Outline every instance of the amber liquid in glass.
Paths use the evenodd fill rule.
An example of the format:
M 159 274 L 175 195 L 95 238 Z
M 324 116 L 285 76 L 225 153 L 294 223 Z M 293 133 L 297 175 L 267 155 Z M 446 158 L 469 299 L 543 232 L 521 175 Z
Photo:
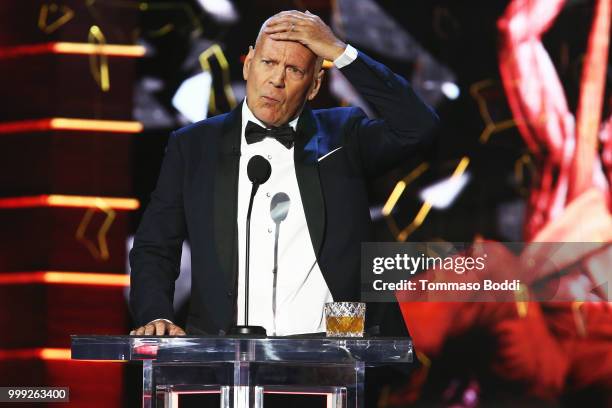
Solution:
M 343 316 L 327 316 L 326 321 L 326 327 L 328 335 L 336 336 L 359 337 L 363 335 L 364 329 L 364 317 L 360 316 L 349 317 Z

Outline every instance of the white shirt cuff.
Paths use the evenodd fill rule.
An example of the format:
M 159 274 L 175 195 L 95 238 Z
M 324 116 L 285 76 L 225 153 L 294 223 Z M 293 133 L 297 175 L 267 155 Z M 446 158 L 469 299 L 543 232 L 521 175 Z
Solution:
M 351 63 L 356 59 L 358 55 L 358 50 L 353 47 L 347 43 L 347 46 L 342 54 L 332 62 L 339 69 L 343 68 Z

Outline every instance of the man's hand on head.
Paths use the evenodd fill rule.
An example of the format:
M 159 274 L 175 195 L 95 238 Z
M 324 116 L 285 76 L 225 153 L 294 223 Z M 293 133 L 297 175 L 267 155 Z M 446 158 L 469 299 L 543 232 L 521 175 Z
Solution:
M 307 11 L 304 13 L 293 10 L 281 12 L 270 18 L 267 22 L 264 31 L 271 39 L 276 40 L 295 41 L 300 43 L 310 49 L 316 55 L 332 62 L 343 53 L 347 45 L 335 36 L 331 28 L 324 23 L 319 17 Z
M 162 319 L 158 319 L 152 321 L 145 325 L 131 331 L 129 335 L 136 335 L 140 336 L 145 335 L 173 335 L 177 336 L 182 335 L 186 335 L 185 331 L 182 328 L 167 320 Z

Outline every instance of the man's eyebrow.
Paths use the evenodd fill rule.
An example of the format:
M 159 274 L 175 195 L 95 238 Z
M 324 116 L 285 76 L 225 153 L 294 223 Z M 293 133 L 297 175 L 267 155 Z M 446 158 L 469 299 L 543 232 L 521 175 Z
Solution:
M 301 72 L 305 72 L 305 68 L 302 67 L 298 65 L 294 64 L 287 64 L 288 67 L 295 68 L 299 70 Z
M 266 60 L 270 61 L 275 62 L 277 63 L 278 61 L 279 60 L 272 57 L 264 55 L 261 55 L 260 58 L 262 60 Z
M 294 62 L 290 63 L 286 63 L 286 66 L 289 67 L 295 68 L 302 72 L 306 72 L 306 67 L 302 66 L 299 62 Z M 260 60 L 264 60 L 272 62 L 277 64 L 281 61 L 277 58 L 276 58 L 262 54 L 261 54 L 259 58 Z

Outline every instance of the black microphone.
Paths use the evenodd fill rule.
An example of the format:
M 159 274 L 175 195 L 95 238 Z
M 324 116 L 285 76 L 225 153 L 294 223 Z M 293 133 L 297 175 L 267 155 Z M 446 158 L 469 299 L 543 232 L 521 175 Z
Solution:
M 272 306 L 273 316 L 273 335 L 276 335 L 276 322 L 277 306 L 276 297 L 277 289 L 278 255 L 278 248 L 280 228 L 281 222 L 285 220 L 288 214 L 290 206 L 290 199 L 288 195 L 282 191 L 273 195 L 270 205 L 270 215 L 276 226 L 274 248 L 273 284 Z
M 266 159 L 259 155 L 255 155 L 249 161 L 247 165 L 247 173 L 249 178 L 252 183 L 252 187 L 247 214 L 246 225 L 245 265 L 245 278 L 244 297 L 245 301 L 244 316 L 244 326 L 236 326 L 230 329 L 229 333 L 233 335 L 266 335 L 266 331 L 264 327 L 258 326 L 249 326 L 248 312 L 249 310 L 249 276 L 250 242 L 250 222 L 254 197 L 260 185 L 264 183 L 269 179 L 272 170 L 270 164 Z

